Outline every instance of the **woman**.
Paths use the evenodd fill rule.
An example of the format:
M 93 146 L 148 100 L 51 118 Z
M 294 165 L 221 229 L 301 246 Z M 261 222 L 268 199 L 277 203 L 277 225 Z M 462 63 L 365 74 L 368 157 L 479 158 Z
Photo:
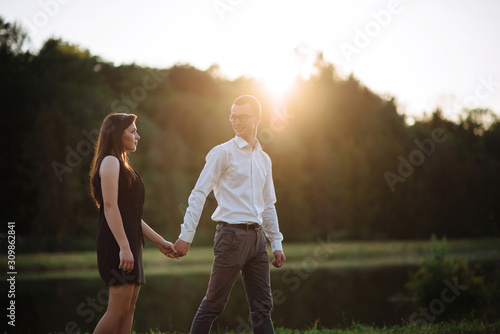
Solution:
M 156 245 L 162 253 L 170 257 L 174 257 L 176 252 L 173 244 L 165 240 L 146 224 L 142 219 L 144 196 L 144 185 L 141 178 L 128 162 L 128 151 L 135 151 L 140 137 L 135 123 L 136 115 L 130 114 L 110 114 L 103 121 L 95 151 L 90 173 L 92 195 L 97 205 L 100 209 L 100 219 L 97 240 L 97 253 L 99 273 L 109 288 L 109 298 L 107 310 L 95 329 L 94 333 L 130 333 L 131 331 L 135 306 L 141 284 L 145 284 L 145 280 L 142 259 L 142 250 L 145 237 Z

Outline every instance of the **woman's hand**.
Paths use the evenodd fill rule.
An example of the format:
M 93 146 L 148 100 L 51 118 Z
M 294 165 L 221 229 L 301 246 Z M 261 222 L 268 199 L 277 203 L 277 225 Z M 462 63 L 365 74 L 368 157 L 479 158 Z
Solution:
M 159 250 L 165 255 L 168 257 L 173 258 L 175 258 L 177 253 L 177 252 L 174 245 L 171 242 L 164 240 L 158 245 Z
M 129 273 L 133 270 L 134 266 L 134 258 L 130 248 L 125 248 L 127 249 L 121 249 L 119 253 L 120 263 L 118 268 L 123 270 L 127 273 Z

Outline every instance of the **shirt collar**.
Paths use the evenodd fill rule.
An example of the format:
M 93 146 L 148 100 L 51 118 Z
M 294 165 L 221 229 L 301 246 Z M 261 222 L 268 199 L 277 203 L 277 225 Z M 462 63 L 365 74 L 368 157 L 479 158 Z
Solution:
M 239 148 L 241 149 L 245 147 L 250 147 L 250 145 L 246 140 L 241 137 L 237 136 L 236 135 L 234 139 Z M 256 144 L 255 148 L 258 149 L 262 148 L 261 147 L 261 145 L 257 138 L 256 139 Z

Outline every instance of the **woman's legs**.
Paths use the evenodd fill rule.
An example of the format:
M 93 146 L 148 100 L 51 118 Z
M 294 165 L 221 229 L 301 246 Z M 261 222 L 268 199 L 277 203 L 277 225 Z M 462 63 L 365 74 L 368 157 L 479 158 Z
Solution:
M 125 333 L 131 333 L 135 309 L 135 305 L 137 300 L 140 288 L 140 284 L 135 284 L 134 287 L 133 294 L 131 300 L 129 304 L 129 308 L 123 319 L 120 323 L 118 329 L 116 333 L 120 334 Z
M 95 329 L 93 334 L 103 334 L 116 333 L 114 334 L 130 333 L 131 329 L 129 328 L 128 332 L 120 332 L 119 330 L 123 322 L 128 322 L 126 318 L 128 315 L 130 310 L 130 306 L 135 294 L 134 306 L 135 308 L 135 300 L 137 299 L 138 289 L 136 289 L 136 284 L 127 284 L 123 285 L 109 286 L 109 297 L 107 311 L 101 319 Z M 130 326 L 131 328 L 131 321 Z

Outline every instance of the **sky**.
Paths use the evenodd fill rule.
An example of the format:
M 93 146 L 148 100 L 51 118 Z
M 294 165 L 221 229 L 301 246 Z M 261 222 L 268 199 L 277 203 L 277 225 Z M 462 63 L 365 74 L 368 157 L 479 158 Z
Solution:
M 32 37 L 28 48 L 37 51 L 49 37 L 59 38 L 82 47 L 116 65 L 129 63 L 160 68 L 168 68 L 179 63 L 188 63 L 204 71 L 216 63 L 225 77 L 232 79 L 242 76 L 251 76 L 261 81 L 277 96 L 284 94 L 296 76 L 307 78 L 311 73 L 316 54 L 322 52 L 325 60 L 333 64 L 339 76 L 344 78 L 352 74 L 374 92 L 385 97 L 395 97 L 401 113 L 417 118 L 440 107 L 445 117 L 456 120 L 462 108 L 489 108 L 500 116 L 500 19 L 500 0 L 343 0 L 175 0 L 0 0 L 0 15 L 9 22 L 18 21 Z

